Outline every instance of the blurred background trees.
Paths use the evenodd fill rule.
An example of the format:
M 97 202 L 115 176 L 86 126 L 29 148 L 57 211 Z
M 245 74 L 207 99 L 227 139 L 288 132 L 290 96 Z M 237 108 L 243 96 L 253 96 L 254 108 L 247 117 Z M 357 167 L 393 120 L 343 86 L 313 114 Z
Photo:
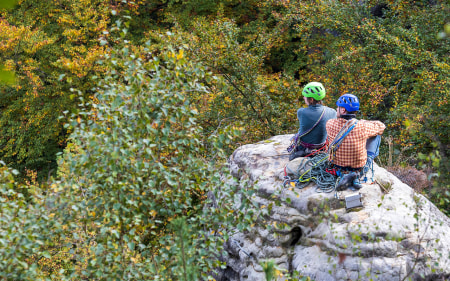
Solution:
M 81 260 L 72 264 L 60 262 L 56 268 L 67 269 L 64 274 L 91 277 L 94 271 L 82 271 L 111 260 L 121 259 L 114 271 L 97 273 L 113 277 L 137 271 L 151 273 L 169 270 L 170 264 L 160 268 L 141 268 L 139 262 L 145 259 L 155 260 L 163 256 L 170 262 L 200 253 L 191 249 L 182 258 L 170 250 L 170 244 L 185 242 L 196 248 L 194 234 L 182 233 L 176 237 L 174 229 L 186 229 L 186 222 L 196 229 L 217 231 L 213 236 L 202 234 L 211 247 L 199 255 L 206 257 L 215 246 L 220 248 L 222 221 L 242 221 L 242 229 L 251 225 L 253 214 L 233 213 L 233 206 L 222 206 L 209 223 L 200 219 L 208 193 L 223 182 L 225 157 L 241 144 L 259 141 L 274 135 L 293 133 L 297 130 L 296 110 L 302 105 L 301 88 L 310 81 L 322 81 L 327 91 L 326 104 L 332 107 L 341 94 L 351 92 L 361 99 L 362 109 L 359 118 L 378 119 L 387 124 L 379 161 L 384 166 L 409 167 L 425 171 L 435 184 L 422 190 L 443 212 L 450 213 L 449 159 L 449 70 L 448 1 L 290 1 L 286 0 L 244 1 L 233 0 L 79 1 L 54 0 L 49 2 L 20 0 L 14 5 L 0 6 L 0 157 L 10 169 L 21 172 L 14 178 L 5 167 L 6 184 L 3 195 L 12 213 L 29 203 L 31 224 L 46 225 L 51 222 L 31 215 L 45 212 L 65 218 L 46 239 L 24 235 L 31 241 L 18 260 L 50 276 L 58 272 L 48 270 L 47 257 L 72 254 Z M 39 244 L 44 246 L 38 263 L 23 258 Z M 235 195 L 244 191 L 230 185 L 216 196 Z M 185 267 L 173 274 L 196 272 Z M 72 231 L 83 222 L 84 232 Z M 99 260 L 92 259 L 92 251 L 99 254 Z M 50 200 L 44 197 L 49 194 L 58 196 Z M 90 245 L 97 238 L 98 248 Z M 75 247 L 66 241 L 78 241 Z M 62 159 L 58 167 L 57 154 Z M 150 195 L 154 200 L 142 200 Z
M 105 54 L 105 47 L 115 45 L 114 40 L 109 40 L 109 28 L 121 15 L 129 17 L 127 27 L 130 45 L 139 46 L 150 39 L 155 48 L 162 48 L 169 43 L 185 47 L 185 55 L 189 60 L 201 62 L 209 71 L 223 79 L 204 82 L 210 93 L 196 96 L 200 120 L 205 135 L 216 130 L 219 125 L 234 123 L 245 129 L 241 142 L 251 142 L 277 134 L 295 132 L 299 93 L 303 85 L 312 80 L 321 81 L 326 87 L 328 95 L 325 101 L 332 106 L 339 95 L 350 91 L 359 96 L 362 103 L 362 117 L 380 119 L 388 124 L 387 134 L 392 135 L 396 146 L 412 156 L 416 151 L 431 152 L 435 143 L 442 157 L 448 156 L 448 91 L 449 87 L 448 42 L 445 31 L 449 6 L 445 1 L 386 2 L 368 1 L 363 4 L 353 1 L 312 2 L 308 1 L 174 1 L 87 1 L 75 4 L 69 1 L 54 1 L 44 4 L 31 0 L 22 0 L 11 10 L 3 10 L 1 22 L 1 62 L 7 70 L 15 71 L 16 84 L 2 84 L 1 115 L 1 159 L 21 171 L 35 170 L 42 179 L 56 168 L 55 153 L 64 149 L 69 132 L 61 126 L 68 120 L 58 118 L 63 112 L 77 110 L 78 102 L 69 88 L 75 88 L 82 92 L 86 99 L 92 99 L 95 80 L 106 72 L 105 66 L 99 63 Z

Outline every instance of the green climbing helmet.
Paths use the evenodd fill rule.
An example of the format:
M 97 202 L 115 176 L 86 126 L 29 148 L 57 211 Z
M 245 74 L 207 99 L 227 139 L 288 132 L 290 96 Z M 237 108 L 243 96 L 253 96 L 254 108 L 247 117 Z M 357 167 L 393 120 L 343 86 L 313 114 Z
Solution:
M 302 95 L 305 97 L 310 97 L 316 100 L 322 100 L 325 96 L 326 92 L 324 87 L 321 83 L 317 82 L 310 82 L 303 88 Z

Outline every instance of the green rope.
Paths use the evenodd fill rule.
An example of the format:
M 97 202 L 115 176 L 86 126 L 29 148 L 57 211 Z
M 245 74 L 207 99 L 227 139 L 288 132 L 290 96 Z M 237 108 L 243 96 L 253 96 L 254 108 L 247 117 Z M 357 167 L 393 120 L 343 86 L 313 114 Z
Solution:
M 296 186 L 301 189 L 305 187 L 309 184 L 311 180 L 315 182 L 317 186 L 316 189 L 317 192 L 332 192 L 335 188 L 338 178 L 335 176 L 327 172 L 326 171 L 330 164 L 328 160 L 329 155 L 326 153 L 320 153 L 313 157 L 306 160 L 301 163 L 297 171 L 298 172 L 306 166 L 309 165 L 311 168 L 304 172 L 299 178 Z

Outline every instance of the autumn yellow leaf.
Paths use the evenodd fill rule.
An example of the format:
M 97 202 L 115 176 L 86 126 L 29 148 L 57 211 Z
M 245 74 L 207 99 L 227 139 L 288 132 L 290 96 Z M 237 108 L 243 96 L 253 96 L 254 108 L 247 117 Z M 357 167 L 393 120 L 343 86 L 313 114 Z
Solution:
M 183 58 L 184 54 L 184 50 L 182 49 L 181 49 L 178 54 L 177 56 L 177 60 L 181 60 L 179 59 Z

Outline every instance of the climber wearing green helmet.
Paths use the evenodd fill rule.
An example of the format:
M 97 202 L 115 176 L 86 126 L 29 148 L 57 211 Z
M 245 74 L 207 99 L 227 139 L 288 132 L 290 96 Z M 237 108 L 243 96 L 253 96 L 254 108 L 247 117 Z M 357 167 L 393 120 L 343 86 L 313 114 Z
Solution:
M 309 82 L 303 89 L 302 94 L 304 101 L 308 107 L 298 109 L 297 114 L 299 122 L 299 131 L 292 139 L 292 143 L 287 150 L 290 154 L 289 161 L 299 157 L 303 157 L 318 149 L 325 147 L 327 137 L 326 128 L 326 122 L 330 119 L 336 118 L 336 110 L 323 105 L 322 101 L 326 94 L 324 86 L 318 82 Z

